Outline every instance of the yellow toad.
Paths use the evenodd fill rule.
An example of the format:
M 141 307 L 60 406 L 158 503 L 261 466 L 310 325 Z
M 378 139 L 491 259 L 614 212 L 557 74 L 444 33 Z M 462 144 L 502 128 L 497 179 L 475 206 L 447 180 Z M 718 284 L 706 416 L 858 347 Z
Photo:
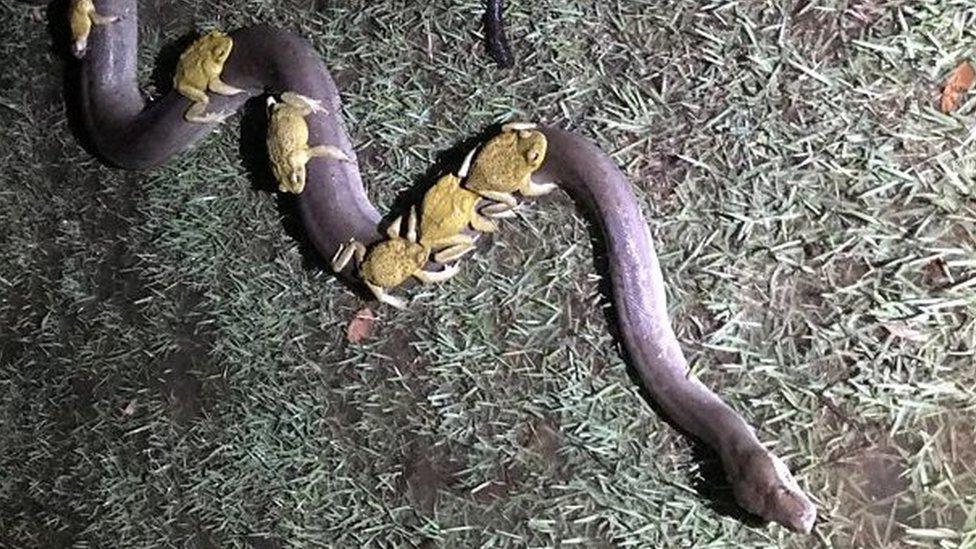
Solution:
M 75 57 L 80 59 L 84 56 L 91 30 L 94 25 L 106 25 L 118 20 L 118 16 L 105 16 L 97 13 L 93 0 L 71 0 L 69 8 L 69 20 L 72 37 L 72 52 Z
M 267 102 L 269 120 L 268 124 L 267 147 L 273 173 L 279 185 L 279 191 L 299 194 L 303 191 L 306 181 L 306 165 L 314 156 L 350 162 L 349 157 L 338 147 L 330 145 L 321 145 L 310 147 L 308 143 L 309 131 L 305 117 L 313 113 L 326 112 L 320 102 L 293 92 L 286 92 L 281 95 L 282 102 L 277 102 L 270 95 Z
M 353 240 L 339 249 L 332 260 L 332 266 L 335 272 L 341 272 L 353 257 L 355 257 L 361 279 L 379 301 L 401 309 L 406 307 L 406 301 L 388 294 L 388 290 L 401 284 L 412 276 L 424 283 L 434 283 L 444 281 L 455 275 L 458 271 L 457 266 L 448 266 L 440 271 L 427 271 L 423 269 L 430 256 L 430 247 L 418 242 L 416 213 L 412 208 L 408 217 L 406 238 L 400 236 L 401 217 L 394 221 L 387 230 L 388 239 L 375 244 L 368 249 L 363 243 Z
M 470 170 L 463 186 L 485 198 L 501 203 L 488 206 L 482 210 L 486 215 L 504 217 L 518 204 L 512 193 L 517 192 L 528 197 L 543 195 L 555 189 L 556 185 L 549 183 L 536 184 L 532 181 L 531 176 L 542 164 L 545 158 L 547 143 L 545 136 L 532 123 L 510 123 L 502 126 L 502 132 L 485 143 L 481 148 L 471 151 L 464 163 L 470 164 Z
M 191 105 L 185 114 L 185 119 L 190 122 L 203 123 L 219 122 L 231 115 L 227 112 L 204 114 L 209 103 L 208 90 L 221 95 L 236 95 L 245 91 L 221 81 L 221 73 L 233 47 L 233 40 L 225 33 L 215 30 L 197 39 L 183 52 L 178 61 L 174 78 L 174 88 L 182 95 L 191 100 Z
M 493 222 L 480 215 L 476 208 L 482 196 L 461 186 L 461 179 L 466 173 L 466 168 L 462 167 L 460 177 L 450 174 L 443 176 L 425 194 L 421 207 L 420 234 L 420 243 L 435 251 L 434 260 L 441 263 L 455 260 L 474 249 L 474 239 L 462 232 L 469 227 L 481 232 L 491 232 L 497 228 Z

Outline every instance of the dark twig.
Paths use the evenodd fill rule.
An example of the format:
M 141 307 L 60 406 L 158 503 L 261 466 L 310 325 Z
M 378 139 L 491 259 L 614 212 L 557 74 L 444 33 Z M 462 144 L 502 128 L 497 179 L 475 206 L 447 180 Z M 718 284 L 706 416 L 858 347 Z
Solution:
M 503 14 L 504 8 L 504 0 L 486 0 L 486 9 L 484 20 L 487 44 L 490 54 L 495 61 L 501 66 L 507 68 L 512 66 L 514 62 L 510 47 L 505 34 Z

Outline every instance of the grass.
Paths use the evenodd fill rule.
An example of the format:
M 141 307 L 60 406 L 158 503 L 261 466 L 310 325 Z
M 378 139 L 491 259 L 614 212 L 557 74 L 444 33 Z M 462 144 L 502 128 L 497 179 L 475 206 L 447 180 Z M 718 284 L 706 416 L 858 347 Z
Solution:
M 722 512 L 691 445 L 649 409 L 619 356 L 604 315 L 587 229 L 565 196 L 548 197 L 525 210 L 442 287 L 416 290 L 417 306 L 407 313 L 381 309 L 374 335 L 358 346 L 344 342 L 344 327 L 363 303 L 302 255 L 271 195 L 257 187 L 241 151 L 239 118 L 161 169 L 129 174 L 102 166 L 81 147 L 63 112 L 61 54 L 53 51 L 43 11 L 0 0 L 0 91 L 0 254 L 0 546 L 416 546 L 976 547 L 976 259 L 974 94 L 951 116 L 936 111 L 940 82 L 958 61 L 974 55 L 976 9 L 962 1 L 837 0 L 729 2 L 571 1 L 512 2 L 507 19 L 520 66 L 504 72 L 491 65 L 479 40 L 480 1 L 415 2 L 142 2 L 143 78 L 158 91 L 168 76 L 152 77 L 159 53 L 197 29 L 265 21 L 297 28 L 315 44 L 336 76 L 370 196 L 383 210 L 421 177 L 438 154 L 494 122 L 516 115 L 558 123 L 595 138 L 626 169 L 644 206 L 665 269 L 675 326 L 696 372 L 749 418 L 793 467 L 823 512 L 811 538 L 743 522 Z

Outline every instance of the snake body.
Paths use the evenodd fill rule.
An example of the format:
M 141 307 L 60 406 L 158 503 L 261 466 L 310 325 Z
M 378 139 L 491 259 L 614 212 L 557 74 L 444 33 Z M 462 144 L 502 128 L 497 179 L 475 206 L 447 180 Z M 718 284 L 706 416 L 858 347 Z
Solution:
M 817 512 L 783 463 L 763 447 L 747 422 L 690 373 L 668 317 L 663 278 L 648 228 L 630 184 L 610 157 L 587 139 L 554 127 L 543 127 L 549 145 L 547 158 L 536 178 L 557 183 L 592 215 L 605 241 L 616 320 L 623 343 L 646 388 L 671 420 L 718 452 L 738 503 L 750 512 L 799 532 L 810 532 Z M 221 75 L 226 82 L 246 91 L 234 96 L 211 95 L 210 109 L 216 112 L 238 110 L 250 98 L 269 92 L 293 91 L 322 102 L 326 110 L 308 115 L 309 141 L 337 145 L 352 162 L 311 161 L 307 167 L 308 184 L 296 201 L 310 242 L 324 258 L 332 257 L 340 246 L 353 238 L 368 245 L 380 240 L 380 215 L 367 198 L 356 162 L 356 155 L 341 119 L 339 93 L 320 56 L 306 40 L 290 32 L 266 26 L 255 26 L 230 33 L 235 44 Z M 81 107 L 89 136 L 104 160 L 124 169 L 144 169 L 161 164 L 211 131 L 215 124 L 188 123 L 183 116 L 190 102 L 174 91 L 147 105 L 139 89 L 137 79 L 137 2 L 133 0 L 97 0 L 98 13 L 120 17 L 116 22 L 94 29 L 81 65 Z
M 750 512 L 799 532 L 809 533 L 816 518 L 816 509 L 794 480 L 785 464 L 762 446 L 750 425 L 712 391 L 689 373 L 687 363 L 668 317 L 664 280 L 648 227 L 629 182 L 613 160 L 592 142 L 565 130 L 545 127 L 550 152 L 537 177 L 556 183 L 586 209 L 598 225 L 605 246 L 617 325 L 625 348 L 646 389 L 671 420 L 717 452 L 739 504 Z

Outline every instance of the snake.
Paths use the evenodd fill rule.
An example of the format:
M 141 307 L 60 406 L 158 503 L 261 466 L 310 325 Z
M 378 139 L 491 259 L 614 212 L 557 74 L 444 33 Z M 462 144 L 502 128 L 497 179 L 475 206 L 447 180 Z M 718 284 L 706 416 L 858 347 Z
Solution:
M 669 318 L 664 279 L 650 231 L 631 185 L 614 160 L 589 138 L 553 125 L 539 126 L 548 140 L 548 155 L 534 179 L 555 183 L 569 194 L 594 225 L 605 247 L 613 314 L 622 347 L 652 399 L 675 426 L 712 449 L 719 458 L 736 502 L 746 511 L 800 533 L 810 533 L 817 516 L 816 508 L 783 461 L 764 446 L 748 422 L 691 373 Z M 297 208 L 307 236 L 317 252 L 327 259 L 352 238 L 369 245 L 381 240 L 381 216 L 366 194 L 352 143 L 341 116 L 340 94 L 321 56 L 306 39 L 290 31 L 265 25 L 257 25 L 230 32 L 234 45 L 221 73 L 224 80 L 245 92 L 234 96 L 210 95 L 213 111 L 236 111 L 253 97 L 290 90 L 320 101 L 326 108 L 307 117 L 311 142 L 337 145 L 349 158 L 350 162 L 309 162 L 307 187 L 297 198 Z M 88 139 L 104 162 L 126 170 L 142 170 L 163 164 L 213 130 L 217 123 L 190 123 L 183 118 L 189 101 L 174 91 L 147 103 L 137 81 L 138 19 L 137 0 L 95 0 L 98 13 L 119 19 L 92 31 L 79 71 L 80 108 Z M 38 0 L 20 0 L 38 6 Z

